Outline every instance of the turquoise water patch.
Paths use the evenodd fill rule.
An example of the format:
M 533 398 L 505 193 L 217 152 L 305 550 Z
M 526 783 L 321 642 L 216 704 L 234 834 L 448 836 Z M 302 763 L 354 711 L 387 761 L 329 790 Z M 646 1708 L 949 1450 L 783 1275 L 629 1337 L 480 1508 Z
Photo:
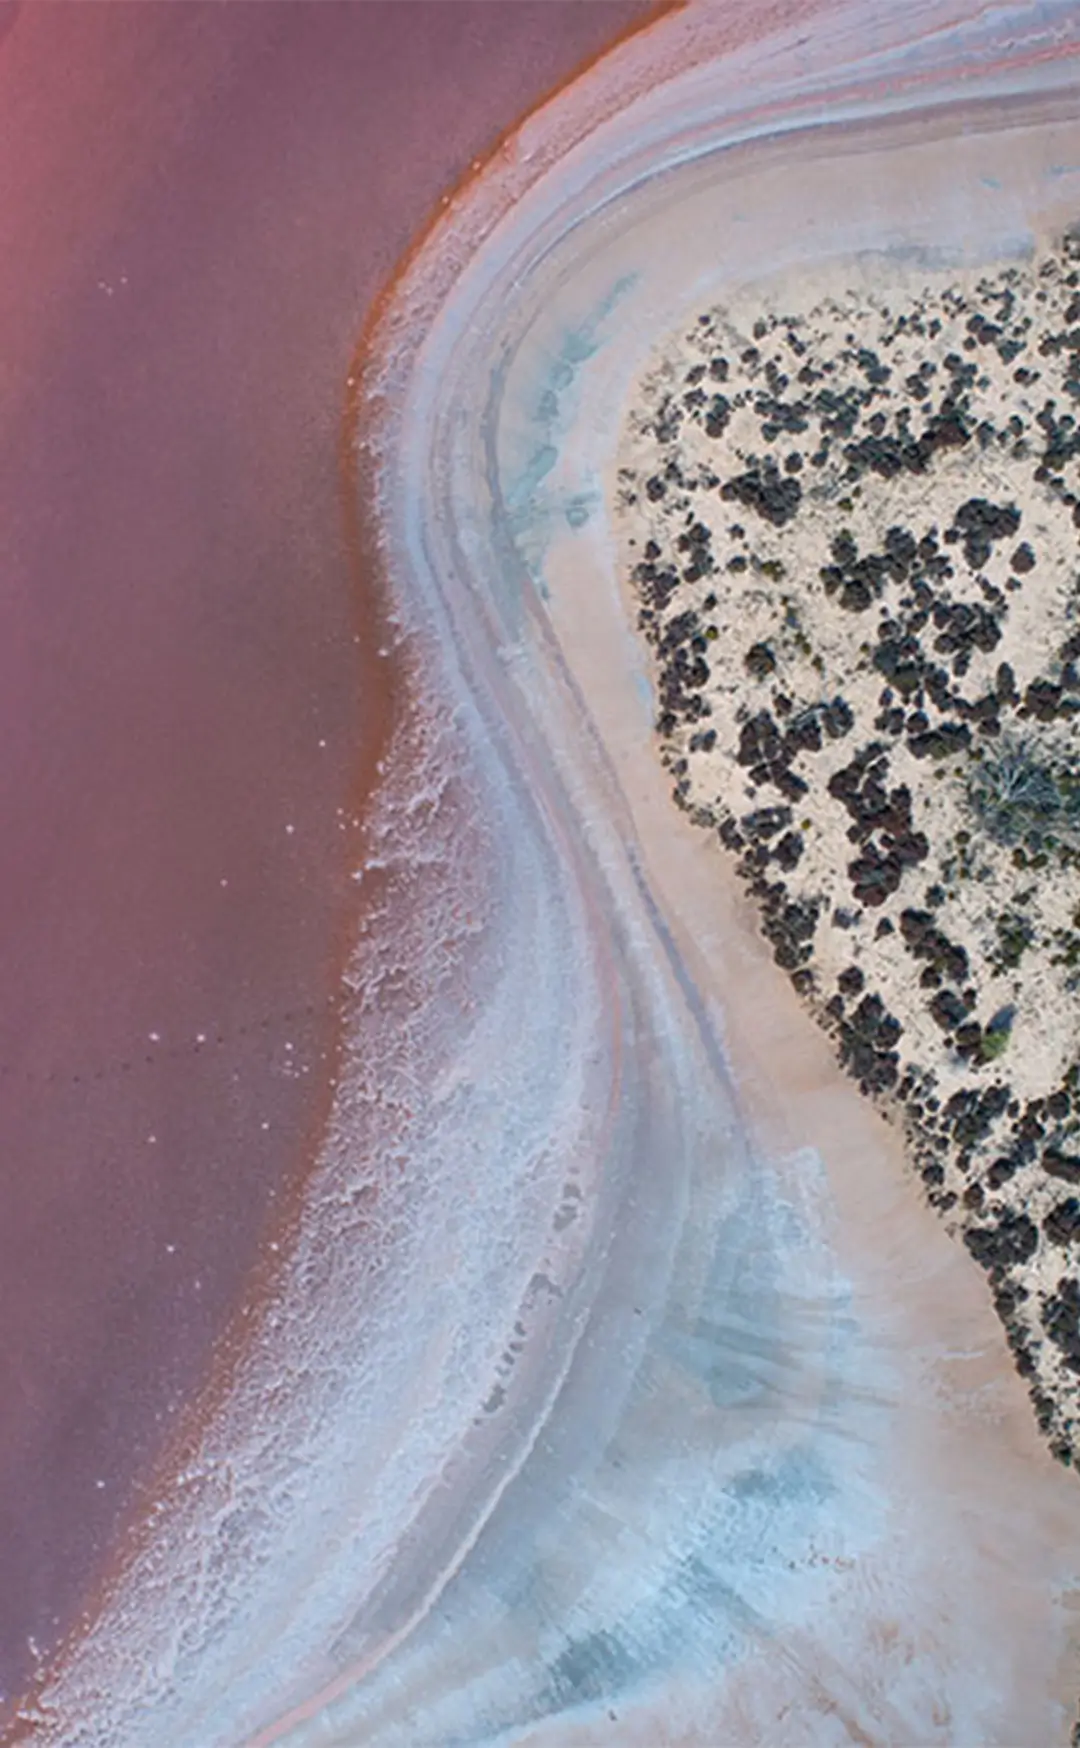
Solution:
M 507 493 L 506 502 L 509 509 L 514 510 L 524 504 L 555 465 L 558 459 L 558 451 L 553 444 L 547 443 L 536 450 L 517 480 Z
M 638 274 L 621 275 L 583 321 L 561 334 L 553 360 L 535 387 L 535 399 L 527 393 L 519 397 L 536 408 L 519 440 L 526 456 L 516 467 L 509 459 L 503 464 L 505 526 L 520 559 L 542 599 L 549 594 L 543 579 L 543 564 L 556 521 L 576 531 L 586 527 L 600 502 L 600 491 L 576 489 L 567 496 L 542 488 L 561 458 L 561 441 L 572 428 L 577 406 L 574 392 L 582 368 L 605 345 L 604 324 L 637 281 Z M 493 398 L 501 405 L 508 372 L 505 362 L 493 375 Z

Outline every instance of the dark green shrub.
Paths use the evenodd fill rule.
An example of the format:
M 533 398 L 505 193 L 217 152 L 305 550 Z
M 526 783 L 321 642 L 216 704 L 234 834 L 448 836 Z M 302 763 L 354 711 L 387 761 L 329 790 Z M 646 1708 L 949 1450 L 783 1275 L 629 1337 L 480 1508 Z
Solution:
M 1031 740 L 1003 739 L 972 765 L 968 782 L 968 796 L 975 816 L 991 838 L 1004 845 L 1026 845 L 1038 854 L 1050 838 L 1063 842 L 1080 842 L 1080 791 L 1075 770 L 1065 768 L 1043 755 Z

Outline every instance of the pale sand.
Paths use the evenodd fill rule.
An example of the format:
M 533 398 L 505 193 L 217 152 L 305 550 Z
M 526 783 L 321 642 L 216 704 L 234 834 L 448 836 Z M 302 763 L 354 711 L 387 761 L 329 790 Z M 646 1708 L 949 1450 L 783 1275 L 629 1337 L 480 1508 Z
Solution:
M 1030 1563 L 1038 1541 L 1044 1550 L 1076 1544 L 1076 1487 L 1049 1460 L 1038 1441 L 1024 1388 L 1013 1370 L 978 1270 L 952 1243 L 920 1196 L 899 1137 L 838 1072 L 830 1046 L 775 965 L 758 929 L 756 910 L 734 878 L 724 852 L 672 808 L 668 779 L 642 738 L 645 726 L 630 664 L 611 660 L 620 631 L 603 596 L 577 593 L 572 572 L 560 599 L 557 568 L 549 563 L 555 625 L 566 612 L 563 646 L 588 693 L 590 709 L 616 762 L 652 887 L 697 986 L 715 1005 L 739 1089 L 739 1108 L 765 1154 L 793 1176 L 785 1192 L 798 1204 L 808 1148 L 821 1157 L 827 1181 L 828 1237 L 852 1290 L 852 1313 L 873 1335 L 884 1390 L 905 1403 L 886 1448 L 874 1452 L 878 1483 L 895 1500 L 897 1542 L 861 1559 L 838 1590 L 836 1612 L 817 1635 L 760 1646 L 744 1674 L 722 1697 L 707 1689 L 697 1699 L 711 1723 L 672 1727 L 672 1716 L 694 1702 L 692 1693 L 622 1717 L 617 1737 L 559 1722 L 514 1739 L 522 1744 L 634 1743 L 708 1748 L 727 1743 L 904 1742 L 902 1714 L 891 1714 L 888 1690 L 907 1660 L 932 1653 L 934 1598 L 948 1615 L 950 1583 L 932 1572 L 942 1547 L 987 1566 L 987 1582 L 997 1584 L 994 1657 L 1009 1663 L 1011 1635 L 1030 1647 L 1029 1610 L 1041 1618 L 1047 1601 Z M 1072 1710 L 1080 1661 L 1080 1585 L 1068 1595 L 1078 1623 L 1046 1665 L 1011 1668 L 1015 1686 L 994 1741 L 1019 1742 L 1050 1694 Z M 892 1569 L 898 1544 L 909 1534 L 930 1560 L 909 1615 L 896 1591 Z M 843 1690 L 858 1694 L 843 1729 L 820 1735 L 825 1717 L 844 1714 Z M 939 1719 L 941 1742 L 957 1740 L 946 1708 Z
M 1041 853 L 988 835 L 970 798 L 979 769 L 1024 744 L 1080 781 L 1075 751 L 1080 694 L 1073 657 L 1080 654 L 1080 572 L 1069 482 L 1077 461 L 1065 454 L 1061 489 L 1041 477 L 1047 405 L 1065 448 L 1073 425 L 1069 337 L 1080 312 L 1080 247 L 1047 247 L 1035 260 L 961 271 L 877 260 L 747 288 L 673 341 L 651 375 L 625 438 L 620 471 L 625 570 L 634 574 L 653 535 L 659 554 L 651 571 L 688 565 L 678 542 L 691 522 L 715 532 L 705 575 L 677 586 L 662 609 L 642 583 L 642 616 L 654 647 L 677 616 L 695 608 L 712 672 L 701 694 L 709 714 L 662 724 L 665 762 L 677 779 L 677 799 L 703 824 L 736 826 L 735 847 L 747 851 L 764 807 L 769 846 L 787 845 L 790 869 L 756 852 L 763 879 L 782 877 L 787 898 L 821 912 L 804 946 L 777 936 L 777 952 L 830 1031 L 877 995 L 899 1030 L 884 1052 L 861 1051 L 852 1072 L 905 1129 L 935 1205 L 1000 1267 L 1008 1324 L 1059 1454 L 1076 1452 L 1080 1324 L 1072 1356 L 1046 1336 L 1064 1283 L 1076 1282 L 1080 1248 L 1078 1132 L 1080 1077 L 1080 805 L 1064 846 Z M 865 423 L 832 440 L 832 460 L 813 466 L 819 438 L 811 423 L 764 444 L 753 401 L 765 395 L 765 365 L 783 372 L 782 407 L 816 388 L 874 396 L 860 420 L 907 407 L 914 437 L 967 368 L 969 439 L 936 452 L 931 463 L 849 480 L 844 443 L 870 436 Z M 926 696 L 909 659 L 907 695 L 889 686 L 893 659 L 874 664 L 881 621 L 900 648 L 905 588 L 884 577 L 874 594 L 863 576 L 838 587 L 832 544 L 844 529 L 861 555 L 879 553 L 890 527 L 911 544 L 930 535 L 928 559 L 947 573 L 940 583 L 923 582 L 921 661 L 969 702 L 993 700 L 1004 675 L 1010 696 L 993 710 L 997 736 Z M 886 791 L 905 785 L 916 860 L 864 894 L 852 881 L 851 811 L 826 786 L 871 740 L 889 759 Z M 738 753 L 744 725 L 779 699 L 781 730 L 801 721 L 812 737 L 774 783 L 756 781 Z M 775 523 L 718 491 L 762 450 L 779 464 L 774 484 L 805 492 L 801 509 Z M 994 1115 L 962 1141 L 934 1125 L 938 1106 L 978 1096 L 994 1098 Z M 934 945 L 914 957 L 904 931 L 914 925 L 961 949 L 958 975 L 920 982 Z M 967 562 L 962 537 L 946 534 L 960 505 L 1000 517 L 999 533 Z M 895 731 L 910 719 L 923 731 L 946 719 L 967 744 L 939 759 Z M 958 658 L 929 609 L 960 600 L 977 635 Z M 707 408 L 722 394 L 711 437 L 683 400 L 698 382 Z M 930 1008 L 943 984 L 950 1000 L 969 990 L 947 1033 Z M 982 1027 L 1006 1012 L 1013 1017 L 999 1056 Z M 832 733 L 821 730 L 822 706 L 840 695 L 848 709 Z M 986 344 L 970 333 L 1005 309 L 1011 312 Z M 1050 684 L 1042 719 L 1024 703 L 1041 681 Z M 937 392 L 915 399 L 904 386 L 920 370 Z M 679 433 L 659 443 L 655 425 L 674 408 Z M 854 965 L 865 982 L 846 996 L 836 979 Z M 955 1048 L 956 1023 L 974 1024 L 966 1055 Z M 1055 1176 L 1041 1166 L 1045 1147 L 1062 1159 Z M 1017 1253 L 999 1244 L 1003 1216 Z M 770 671 L 747 672 L 748 650 Z M 706 368 L 724 357 L 722 385 Z

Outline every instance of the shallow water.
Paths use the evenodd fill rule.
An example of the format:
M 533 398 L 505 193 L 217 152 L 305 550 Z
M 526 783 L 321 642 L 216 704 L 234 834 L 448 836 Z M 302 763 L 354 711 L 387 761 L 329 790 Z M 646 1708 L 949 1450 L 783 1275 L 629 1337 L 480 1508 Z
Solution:
M 464 195 L 406 272 L 374 338 L 365 444 L 376 469 L 384 556 L 413 703 L 394 750 L 366 870 L 380 894 L 349 975 L 350 1028 L 330 1141 L 313 1182 L 295 1254 L 250 1359 L 109 1606 L 43 1698 L 54 1711 L 32 1740 L 209 1748 L 243 1741 L 437 1748 L 534 1743 L 989 1743 L 1066 1741 L 1075 1697 L 1074 1610 L 1080 1546 L 1074 1482 L 1043 1453 L 976 1270 L 921 1206 L 891 1137 L 838 1076 L 726 885 L 719 858 L 674 813 L 650 750 L 650 700 L 621 595 L 610 514 L 615 449 L 634 378 L 674 323 L 743 280 L 848 254 L 865 274 L 921 251 L 966 261 L 1020 249 L 1064 212 L 1079 152 L 1077 31 L 1069 9 L 926 3 L 896 16 L 863 5 L 820 9 L 812 29 L 724 42 L 715 11 L 665 20 L 534 118 Z

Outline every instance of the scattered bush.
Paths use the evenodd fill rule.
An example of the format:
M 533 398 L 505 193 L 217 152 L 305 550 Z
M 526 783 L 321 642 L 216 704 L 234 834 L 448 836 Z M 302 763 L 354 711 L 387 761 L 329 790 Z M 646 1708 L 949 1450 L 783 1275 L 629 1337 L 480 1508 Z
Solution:
M 991 960 L 991 968 L 996 973 L 1017 969 L 1025 952 L 1035 942 L 1035 930 L 1027 918 L 1015 912 L 1003 912 L 996 920 L 996 929 L 999 945 L 996 953 Z

